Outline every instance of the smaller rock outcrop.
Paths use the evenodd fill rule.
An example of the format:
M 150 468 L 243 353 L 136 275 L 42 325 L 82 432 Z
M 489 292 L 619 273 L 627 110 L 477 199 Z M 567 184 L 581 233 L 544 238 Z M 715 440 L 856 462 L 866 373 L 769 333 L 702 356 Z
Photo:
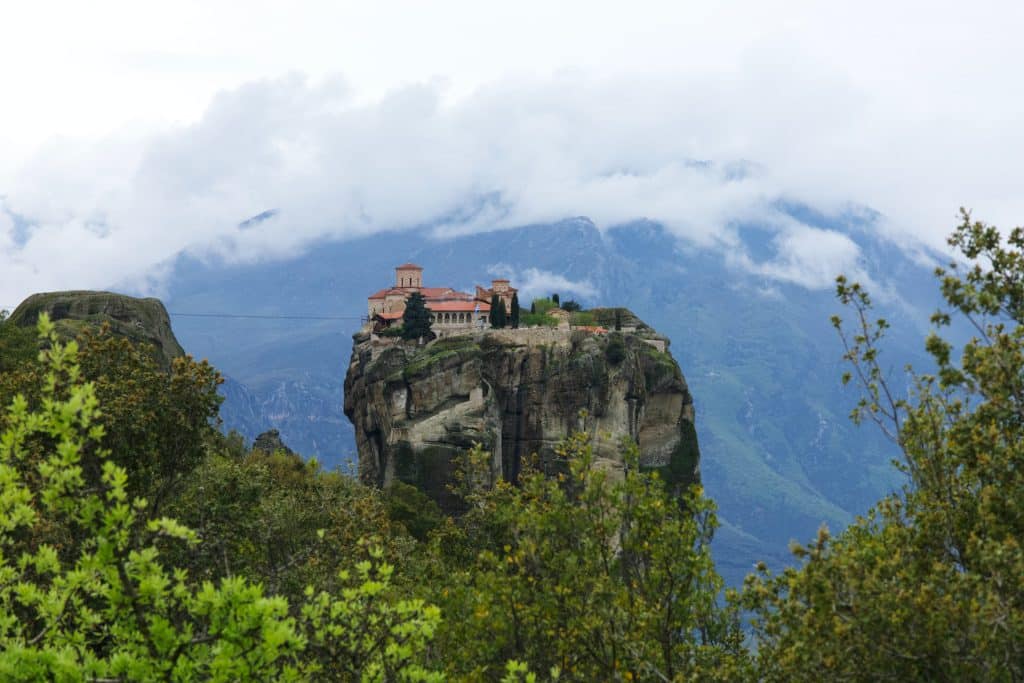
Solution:
M 276 429 L 270 429 L 258 435 L 255 440 L 253 446 L 253 450 L 262 452 L 268 454 L 273 454 L 279 451 L 289 455 L 297 455 L 283 441 L 280 436 L 280 432 Z
M 46 313 L 55 324 L 56 330 L 62 337 L 73 338 L 88 327 L 99 327 L 104 324 L 109 324 L 112 333 L 135 342 L 145 342 L 155 349 L 159 362 L 168 369 L 173 359 L 184 356 L 185 352 L 173 334 L 168 313 L 162 302 L 155 298 L 138 298 L 116 293 L 95 291 L 61 291 L 33 294 L 18 306 L 9 318 L 9 322 L 22 327 L 35 325 L 41 313 Z

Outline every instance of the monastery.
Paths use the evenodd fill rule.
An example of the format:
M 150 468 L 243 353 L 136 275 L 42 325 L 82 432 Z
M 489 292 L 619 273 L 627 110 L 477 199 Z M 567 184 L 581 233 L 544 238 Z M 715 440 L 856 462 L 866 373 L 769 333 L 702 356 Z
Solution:
M 513 295 L 517 292 L 508 279 L 494 279 L 490 288 L 476 287 L 474 294 L 457 291 L 449 287 L 423 287 L 423 268 L 410 262 L 395 267 L 395 285 L 378 291 L 368 298 L 368 316 L 375 333 L 402 319 L 406 300 L 413 292 L 419 292 L 424 298 L 431 315 L 432 326 L 440 332 L 459 329 L 483 328 L 487 325 L 493 294 L 505 303 L 506 310 L 510 312 Z

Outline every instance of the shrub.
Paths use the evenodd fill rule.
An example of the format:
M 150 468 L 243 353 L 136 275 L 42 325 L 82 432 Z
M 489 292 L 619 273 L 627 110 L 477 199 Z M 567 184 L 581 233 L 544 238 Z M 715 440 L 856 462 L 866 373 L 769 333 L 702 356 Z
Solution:
M 530 313 L 526 314 L 521 314 L 520 321 L 520 327 L 541 326 L 557 327 L 559 321 L 544 313 Z
M 577 312 L 572 314 L 571 318 L 571 322 L 573 325 L 584 326 L 592 326 L 596 324 L 596 320 L 594 314 L 590 312 Z
M 548 298 L 539 298 L 534 300 L 531 306 L 531 313 L 543 315 L 553 309 L 558 307 L 556 303 Z
M 605 355 L 608 362 L 613 365 L 619 364 L 626 357 L 626 346 L 622 334 L 612 334 L 609 338 L 607 346 L 605 350 Z

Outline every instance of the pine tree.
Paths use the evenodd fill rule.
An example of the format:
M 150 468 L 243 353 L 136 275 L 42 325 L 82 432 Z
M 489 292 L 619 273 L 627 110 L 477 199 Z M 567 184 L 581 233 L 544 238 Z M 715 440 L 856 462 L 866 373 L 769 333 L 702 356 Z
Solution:
M 510 322 L 512 328 L 516 329 L 519 327 L 520 313 L 520 306 L 517 293 L 514 292 L 512 298 L 511 303 Z
M 558 293 L 553 293 L 551 299 L 554 303 L 556 307 L 560 307 L 560 301 Z
M 431 328 L 430 313 L 426 307 L 425 300 L 421 293 L 413 292 L 406 301 L 406 306 L 402 317 L 403 323 L 402 338 L 409 340 L 424 337 L 430 334 Z

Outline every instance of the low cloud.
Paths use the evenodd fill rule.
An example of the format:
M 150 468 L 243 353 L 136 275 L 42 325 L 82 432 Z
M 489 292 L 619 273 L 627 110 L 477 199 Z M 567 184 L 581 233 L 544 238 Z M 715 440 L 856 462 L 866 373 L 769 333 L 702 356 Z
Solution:
M 811 289 L 822 289 L 834 286 L 836 274 L 843 273 L 867 285 L 871 282 L 870 274 L 864 271 L 859 246 L 851 239 L 842 233 L 798 224 L 794 224 L 786 228 L 773 239 L 773 246 L 777 252 L 775 258 L 763 263 L 746 262 L 745 267 L 749 270 L 775 280 L 799 285 Z
M 536 298 L 549 297 L 553 294 L 558 293 L 562 301 L 574 298 L 578 298 L 587 301 L 593 301 L 597 299 L 599 294 L 598 288 L 588 280 L 574 281 L 553 272 L 532 268 L 519 271 L 504 264 L 499 264 L 488 269 L 489 273 L 495 276 L 505 277 L 516 283 L 522 304 L 526 306 Z
M 141 291 L 157 291 L 181 253 L 238 262 L 288 257 L 323 239 L 345 239 L 388 230 L 425 230 L 439 237 L 589 216 L 600 229 L 642 218 L 660 223 L 688 247 L 721 251 L 754 275 L 811 288 L 828 287 L 835 273 L 858 267 L 857 245 L 844 234 L 798 223 L 778 209 L 780 197 L 794 198 L 828 214 L 856 202 L 881 201 L 879 227 L 909 243 L 934 240 L 935 215 L 951 215 L 958 197 L 929 194 L 928 173 L 900 158 L 900 177 L 886 175 L 878 155 L 886 138 L 871 130 L 881 120 L 869 93 L 827 69 L 794 59 L 766 64 L 751 57 L 727 78 L 709 74 L 595 79 L 579 73 L 538 80 L 497 82 L 451 102 L 437 82 L 403 87 L 373 101 L 358 100 L 340 78 L 311 81 L 299 75 L 252 82 L 217 95 L 197 122 L 153 132 L 122 132 L 97 141 L 55 141 L 21 168 L 10 188 L 0 188 L 6 210 L 30 226 L 15 241 L 8 217 L 0 226 L 0 300 L 15 303 L 32 291 L 74 287 L 130 286 Z M 747 256 L 736 226 L 754 222 L 774 232 L 775 259 L 760 262 Z M 537 271 L 535 292 L 557 289 L 585 298 L 588 290 Z M 240 228 L 245 220 L 270 209 L 274 214 Z M 813 94 L 814 106 L 793 106 Z M 893 200 L 897 179 L 905 186 Z M 916 232 L 915 221 L 931 223 Z

